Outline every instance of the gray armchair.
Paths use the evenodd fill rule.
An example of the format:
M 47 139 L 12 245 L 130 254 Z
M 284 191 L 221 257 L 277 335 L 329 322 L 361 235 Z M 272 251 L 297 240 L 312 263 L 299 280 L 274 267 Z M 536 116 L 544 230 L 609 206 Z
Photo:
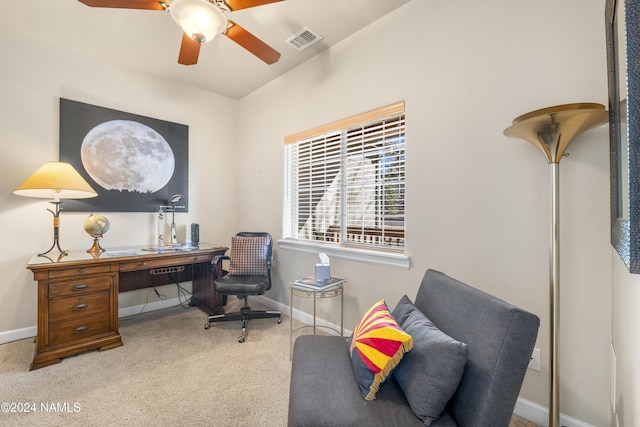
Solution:
M 508 427 L 537 336 L 540 321 L 537 316 L 434 270 L 427 270 L 415 298 L 415 306 L 443 332 L 468 346 L 468 357 L 462 377 L 454 393 L 437 419 L 431 423 L 431 427 Z M 298 338 L 294 344 L 290 389 L 288 427 L 348 426 L 424 426 L 425 422 L 418 418 L 416 409 L 421 409 L 422 399 L 433 399 L 433 394 L 422 395 L 433 388 L 434 381 L 420 381 L 424 376 L 418 369 L 415 376 L 404 377 L 415 380 L 407 387 L 401 387 L 396 374 L 408 357 L 401 361 L 394 374 L 380 388 L 374 401 L 365 400 L 356 381 L 347 343 L 344 338 L 336 336 L 305 335 Z M 432 369 L 435 362 L 418 353 L 414 367 Z M 414 347 L 408 354 L 420 352 L 415 341 Z

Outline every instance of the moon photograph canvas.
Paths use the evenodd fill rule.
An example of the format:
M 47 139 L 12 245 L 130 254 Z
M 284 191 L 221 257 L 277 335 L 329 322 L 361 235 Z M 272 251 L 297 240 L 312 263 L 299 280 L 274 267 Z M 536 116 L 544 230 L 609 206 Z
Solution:
M 167 205 L 170 197 L 175 194 L 182 194 L 181 204 L 188 212 L 188 126 L 60 98 L 60 161 L 71 163 L 93 188 L 99 197 L 79 200 L 67 199 L 64 203 L 64 210 L 80 212 L 156 212 L 160 206 Z

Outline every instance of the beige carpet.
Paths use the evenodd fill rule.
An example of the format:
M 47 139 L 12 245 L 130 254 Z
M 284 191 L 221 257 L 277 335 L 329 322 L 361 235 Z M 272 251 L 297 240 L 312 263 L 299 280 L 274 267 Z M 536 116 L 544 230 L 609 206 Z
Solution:
M 205 426 L 286 426 L 290 369 L 289 350 L 289 318 L 283 315 L 283 322 L 279 326 L 274 318 L 251 321 L 247 342 L 238 344 L 239 321 L 213 325 L 210 330 L 204 330 L 206 315 L 198 309 L 175 307 L 119 322 L 124 346 L 103 352 L 91 352 L 65 359 L 59 364 L 29 372 L 34 348 L 33 339 L 28 339 L 0 345 L 0 402 L 2 409 L 0 424 L 4 426 L 82 426 L 126 425 L 163 426 L 188 425 Z M 537 425 L 515 416 L 510 427 L 529 427 Z M 234 299 L 227 309 L 235 310 L 240 302 Z M 9 409 L 22 412 L 7 412 L 5 402 L 10 403 Z

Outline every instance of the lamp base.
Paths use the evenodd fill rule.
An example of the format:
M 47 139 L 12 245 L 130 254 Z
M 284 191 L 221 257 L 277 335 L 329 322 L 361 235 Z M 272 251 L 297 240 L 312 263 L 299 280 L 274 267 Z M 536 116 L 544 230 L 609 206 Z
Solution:
M 68 254 L 68 252 L 61 249 L 59 242 L 60 210 L 61 212 L 60 205 L 63 201 L 51 201 L 50 203 L 55 204 L 55 212 L 50 209 L 46 209 L 53 215 L 54 237 L 53 245 L 45 252 L 38 254 L 38 256 L 44 256 L 48 254 L 56 247 L 60 253 L 59 258 Z
M 57 248 L 60 253 L 59 257 L 63 256 L 68 255 L 68 251 L 62 250 L 59 243 L 59 241 L 56 237 L 53 244 L 50 248 L 50 249 L 45 252 L 37 254 L 39 255 L 37 256 L 45 256 L 51 252 L 54 248 Z
M 90 253 L 94 258 L 106 250 L 102 248 L 99 243 L 99 238 L 95 237 L 93 243 L 92 247 L 85 252 Z

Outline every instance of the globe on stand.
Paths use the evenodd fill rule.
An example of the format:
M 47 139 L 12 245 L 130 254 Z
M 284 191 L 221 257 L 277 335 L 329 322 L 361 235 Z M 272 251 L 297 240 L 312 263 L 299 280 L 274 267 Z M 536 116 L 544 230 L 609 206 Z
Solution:
M 83 228 L 91 237 L 95 238 L 92 246 L 87 252 L 91 254 L 95 258 L 101 253 L 105 251 L 100 245 L 98 239 L 102 237 L 109 229 L 110 224 L 108 219 L 104 216 L 100 215 L 94 215 L 92 212 L 83 224 Z

